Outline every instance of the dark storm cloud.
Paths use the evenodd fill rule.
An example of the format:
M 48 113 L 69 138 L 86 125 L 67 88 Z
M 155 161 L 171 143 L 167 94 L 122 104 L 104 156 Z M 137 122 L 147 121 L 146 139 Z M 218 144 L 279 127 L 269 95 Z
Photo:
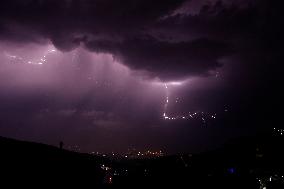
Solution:
M 57 45 L 63 49 L 68 49 L 70 46 L 75 45 L 80 41 L 80 35 L 89 34 L 101 37 L 104 36 L 110 36 L 112 40 L 117 36 L 118 38 L 122 37 L 123 39 L 127 35 L 136 35 L 141 32 L 148 24 L 152 23 L 162 15 L 168 14 L 176 8 L 183 0 L 171 1 L 172 0 L 161 1 L 152 1 L 148 0 L 144 1 L 141 0 L 135 1 L 128 0 L 123 2 L 110 0 L 73 0 L 69 1 L 43 0 L 31 0 L 21 1 L 13 0 L 11 1 L 1 1 L 0 5 L 1 23 L 2 33 L 5 33 L 5 29 L 11 32 L 6 32 L 15 37 L 19 35 L 24 37 L 22 30 L 13 30 L 14 25 L 20 26 L 24 29 L 29 29 L 31 32 L 40 33 L 42 37 L 51 38 Z
M 231 2 L 224 5 L 221 1 L 214 1 L 210 4 L 200 3 L 200 9 L 197 15 L 184 14 L 188 6 L 195 6 L 194 2 L 181 0 L 174 1 L 168 0 L 159 1 L 141 0 L 132 1 L 98 0 L 68 0 L 64 1 L 46 0 L 9 0 L 0 1 L 0 38 L 18 42 L 44 42 L 50 39 L 56 47 L 64 51 L 68 51 L 77 47 L 81 44 L 90 50 L 98 52 L 105 52 L 113 54 L 115 58 L 131 68 L 147 71 L 150 76 L 157 76 L 163 79 L 181 78 L 187 76 L 207 74 L 210 70 L 214 70 L 221 66 L 219 59 L 232 53 L 233 46 L 229 38 L 240 29 L 250 25 L 252 18 L 258 14 L 247 14 L 253 8 L 249 7 L 241 8 Z M 249 32 L 244 29 L 244 33 Z
M 217 59 L 227 53 L 226 47 L 223 43 L 206 39 L 201 39 L 190 42 L 185 42 L 173 43 L 155 40 L 154 38 L 145 38 L 127 39 L 122 43 L 114 44 L 110 42 L 109 43 L 92 41 L 92 42 L 86 44 L 88 48 L 94 51 L 98 51 L 112 52 L 115 58 L 124 63 L 130 66 L 130 68 L 148 71 L 150 75 L 154 76 L 158 75 L 161 79 L 173 79 L 188 76 L 188 74 L 194 75 L 199 74 L 204 74 L 211 70 L 221 66 Z
M 55 144 L 60 140 L 85 146 L 86 151 L 101 148 L 105 151 L 112 151 L 114 146 L 123 151 L 131 144 L 143 146 L 165 146 L 173 152 L 182 151 L 190 145 L 203 146 L 214 143 L 216 139 L 223 139 L 239 132 L 243 134 L 254 129 L 271 126 L 277 114 L 273 109 L 277 107 L 282 97 L 278 91 L 282 83 L 281 73 L 283 69 L 279 65 L 282 61 L 283 30 L 280 26 L 282 22 L 282 6 L 279 2 L 267 0 L 193 0 L 189 1 L 177 0 L 63 0 L 0 0 L 0 80 L 0 135 Z M 185 79 L 180 86 L 169 85 L 170 98 L 167 113 L 172 116 L 182 113 L 197 111 L 217 112 L 218 122 L 217 126 L 201 127 L 200 122 L 167 122 L 162 119 L 166 97 L 166 90 L 162 80 L 143 80 L 140 76 L 153 77 L 157 76 L 163 80 L 167 80 Z M 36 63 L 50 50 L 54 48 L 50 41 L 64 53 L 58 51 L 46 57 L 46 62 L 41 65 L 26 63 L 30 60 Z M 224 112 L 224 108 L 229 109 L 229 116 L 224 123 L 218 112 Z M 214 134 L 214 141 L 208 140 Z M 176 96 L 181 100 L 176 103 Z

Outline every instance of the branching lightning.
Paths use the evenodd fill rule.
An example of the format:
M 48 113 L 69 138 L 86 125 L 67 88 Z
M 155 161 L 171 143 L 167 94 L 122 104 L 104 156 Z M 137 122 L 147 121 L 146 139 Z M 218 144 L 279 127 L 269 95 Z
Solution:
M 42 57 L 38 58 L 34 61 L 30 59 L 26 59 L 20 56 L 9 54 L 11 53 L 5 52 L 4 53 L 4 54 L 6 57 L 14 62 L 16 61 L 17 62 L 25 63 L 29 64 L 38 65 L 42 65 L 47 62 L 47 57 L 52 53 L 58 52 L 53 48 L 51 49 L 50 49 L 45 52 L 44 52 Z
M 164 119 L 167 119 L 168 118 L 167 114 L 167 110 L 169 101 L 169 93 L 167 84 L 166 83 L 164 84 L 166 91 L 166 101 L 164 105 L 164 111 L 163 115 Z
M 215 113 L 211 113 L 200 111 L 192 112 L 188 112 L 188 114 L 173 116 L 169 116 L 168 114 L 169 98 L 169 86 L 181 85 L 183 83 L 179 82 L 172 82 L 168 83 L 164 83 L 165 90 L 166 94 L 165 105 L 164 103 L 163 119 L 168 120 L 184 120 L 197 119 L 201 119 L 202 123 L 205 124 L 206 124 L 207 120 L 210 119 L 216 119 L 217 114 Z M 175 101 L 178 102 L 178 100 Z M 178 97 L 177 99 L 179 99 Z

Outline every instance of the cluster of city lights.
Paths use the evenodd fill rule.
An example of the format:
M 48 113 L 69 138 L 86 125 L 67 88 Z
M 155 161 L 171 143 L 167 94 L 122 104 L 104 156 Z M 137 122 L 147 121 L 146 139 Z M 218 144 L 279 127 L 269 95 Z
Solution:
M 161 150 L 159 151 L 155 151 L 153 152 L 149 150 L 145 152 L 144 153 L 140 152 L 137 153 L 137 156 L 154 157 L 158 157 L 163 156 L 163 154 Z
M 283 136 L 284 134 L 284 129 L 277 128 L 273 128 L 273 132 L 275 135 L 279 135 Z
M 139 158 L 147 158 L 160 157 L 164 156 L 164 154 L 161 150 L 157 151 L 152 151 L 148 150 L 144 152 L 138 151 L 136 149 L 132 149 L 127 152 L 127 153 L 123 155 L 124 154 L 118 154 L 113 152 L 109 154 L 108 155 L 97 152 L 92 152 L 89 154 L 94 155 L 105 157 L 107 157 L 113 159 L 119 159 L 128 158 L 132 159 Z
M 101 166 L 101 169 L 106 171 L 111 170 L 111 167 L 107 166 L 106 167 L 103 163 Z
M 138 158 L 149 158 L 160 157 L 164 156 L 164 152 L 163 154 L 162 150 L 153 151 L 149 150 L 142 152 L 143 151 L 139 151 L 135 149 L 128 149 L 128 151 L 124 156 L 124 158 L 128 158 L 132 159 L 133 157 L 133 159 Z
M 276 174 L 275 175 L 269 176 L 265 176 L 260 178 L 256 178 L 258 183 L 259 183 L 260 189 L 266 189 L 269 182 L 273 182 L 274 181 L 284 183 L 284 176 L 282 175 L 283 176 Z

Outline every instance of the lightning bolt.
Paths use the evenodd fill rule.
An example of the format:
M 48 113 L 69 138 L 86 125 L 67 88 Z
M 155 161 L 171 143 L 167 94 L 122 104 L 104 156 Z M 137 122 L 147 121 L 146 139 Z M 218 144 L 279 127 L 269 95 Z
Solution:
M 166 95 L 166 100 L 164 106 L 164 111 L 163 115 L 164 119 L 168 119 L 170 117 L 167 116 L 167 112 L 169 100 L 169 93 L 168 86 L 165 82 L 164 87 L 165 85 Z

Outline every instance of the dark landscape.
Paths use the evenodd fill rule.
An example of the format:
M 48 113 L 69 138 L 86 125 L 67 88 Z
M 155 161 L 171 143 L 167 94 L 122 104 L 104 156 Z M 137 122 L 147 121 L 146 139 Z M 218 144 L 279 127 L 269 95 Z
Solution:
M 0 0 L 0 188 L 134 188 L 245 189 L 284 189 L 284 162 L 283 87 L 284 1 L 278 0 Z
M 135 158 L 131 159 L 123 157 L 116 157 L 112 155 L 104 157 L 96 155 L 73 152 L 57 147 L 36 143 L 19 141 L 0 137 L 1 159 L 1 170 L 3 178 L 13 178 L 13 183 L 18 184 L 20 182 L 27 187 L 32 186 L 43 185 L 52 187 L 61 186 L 72 186 L 85 187 L 89 186 L 97 188 L 168 188 L 166 187 L 206 188 L 284 188 L 284 175 L 283 171 L 284 165 L 284 151 L 283 147 L 284 141 L 284 137 L 271 132 L 270 135 L 262 135 L 252 138 L 246 137 L 228 141 L 222 148 L 212 151 L 196 154 L 181 154 L 151 158 Z

